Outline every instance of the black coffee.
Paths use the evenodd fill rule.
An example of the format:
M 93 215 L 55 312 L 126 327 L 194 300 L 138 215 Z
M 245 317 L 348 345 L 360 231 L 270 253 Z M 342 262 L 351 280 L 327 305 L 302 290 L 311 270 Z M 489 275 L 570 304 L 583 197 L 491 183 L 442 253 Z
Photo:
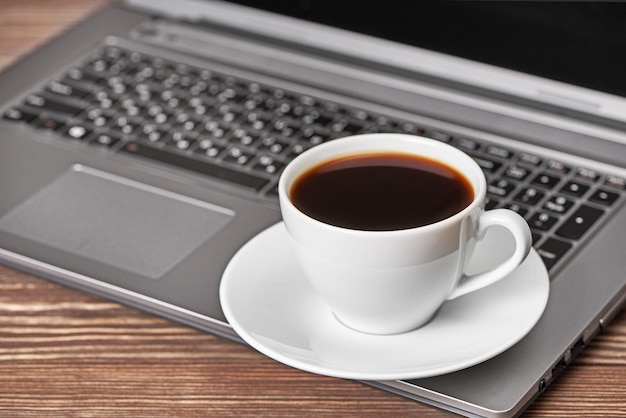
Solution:
M 313 218 L 332 225 L 357 230 L 397 230 L 417 227 L 437 222 L 457 213 L 469 205 L 474 197 L 473 188 L 468 180 L 455 169 L 437 161 L 402 153 L 372 153 L 361 154 L 330 160 L 313 167 L 296 179 L 290 191 L 290 199 L 298 209 Z

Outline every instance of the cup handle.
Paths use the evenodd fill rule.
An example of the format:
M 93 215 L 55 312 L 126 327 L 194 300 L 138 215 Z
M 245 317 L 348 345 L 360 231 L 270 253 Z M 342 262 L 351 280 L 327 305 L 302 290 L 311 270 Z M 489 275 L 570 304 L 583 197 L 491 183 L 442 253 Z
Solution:
M 530 251 L 532 244 L 532 236 L 528 225 L 524 219 L 520 215 L 513 211 L 506 209 L 496 209 L 483 212 L 478 222 L 476 237 L 479 241 L 483 239 L 487 230 L 493 226 L 501 226 L 505 228 L 513 235 L 515 242 L 515 249 L 513 254 L 506 260 L 497 266 L 490 270 L 470 276 L 463 274 L 456 287 L 446 299 L 449 300 L 459 297 L 497 282 L 511 273 L 525 260 Z

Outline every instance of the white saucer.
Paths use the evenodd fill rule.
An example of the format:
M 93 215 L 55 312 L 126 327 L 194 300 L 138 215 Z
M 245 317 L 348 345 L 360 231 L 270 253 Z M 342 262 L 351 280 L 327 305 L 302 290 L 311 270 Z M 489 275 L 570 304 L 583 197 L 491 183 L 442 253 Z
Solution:
M 249 344 L 262 353 L 282 363 L 311 372 L 330 376 L 363 380 L 383 380 L 421 378 L 448 373 L 472 366 L 500 354 L 524 337 L 538 321 L 547 303 L 549 292 L 548 274 L 538 254 L 533 249 L 526 261 L 510 276 L 491 286 L 445 303 L 431 322 L 415 331 L 397 335 L 379 336 L 357 332 L 342 325 L 312 289 L 296 262 L 284 225 L 279 223 L 262 232 L 241 248 L 228 265 L 223 275 L 220 290 L 221 304 L 226 317 L 237 333 Z M 477 271 L 498 260 L 507 249 L 506 238 L 494 237 L 481 244 L 473 260 L 474 267 Z

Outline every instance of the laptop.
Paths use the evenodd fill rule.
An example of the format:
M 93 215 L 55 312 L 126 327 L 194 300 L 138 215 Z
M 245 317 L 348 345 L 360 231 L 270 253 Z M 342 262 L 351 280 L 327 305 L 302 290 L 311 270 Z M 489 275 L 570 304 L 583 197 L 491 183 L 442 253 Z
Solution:
M 544 314 L 532 331 L 512 348 L 490 360 L 464 370 L 430 378 L 366 383 L 467 416 L 508 417 L 520 414 L 615 316 L 626 300 L 626 258 L 622 255 L 626 234 L 626 84 L 620 70 L 625 31 L 622 18 L 626 6 L 617 3 L 417 2 L 226 1 L 210 0 L 126 0 L 109 5 L 11 66 L 0 75 L 0 252 L 2 263 L 233 339 L 239 339 L 223 316 L 218 295 L 221 274 L 232 256 L 252 237 L 280 220 L 276 192 L 277 176 L 292 157 L 322 142 L 363 132 L 404 132 L 443 140 L 468 152 L 482 166 L 489 183 L 488 208 L 507 207 L 522 213 L 532 228 L 534 246 L 550 273 L 550 298 Z

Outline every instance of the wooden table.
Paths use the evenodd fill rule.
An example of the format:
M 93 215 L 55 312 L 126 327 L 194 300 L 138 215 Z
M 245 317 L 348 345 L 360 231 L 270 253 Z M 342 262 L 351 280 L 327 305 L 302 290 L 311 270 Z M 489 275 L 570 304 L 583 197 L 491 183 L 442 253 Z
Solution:
M 359 382 L 323 377 L 299 371 L 270 360 L 248 347 L 103 299 L 0 266 L 0 416 L 125 416 L 355 416 L 394 416 L 439 417 L 450 414 L 368 386 Z M 565 416 L 626 416 L 626 314 L 621 314 L 563 374 L 557 382 L 530 407 L 525 417 Z M 107 0 L 2 0 L 0 4 L 0 67 L 4 67 L 87 13 L 104 4 Z

